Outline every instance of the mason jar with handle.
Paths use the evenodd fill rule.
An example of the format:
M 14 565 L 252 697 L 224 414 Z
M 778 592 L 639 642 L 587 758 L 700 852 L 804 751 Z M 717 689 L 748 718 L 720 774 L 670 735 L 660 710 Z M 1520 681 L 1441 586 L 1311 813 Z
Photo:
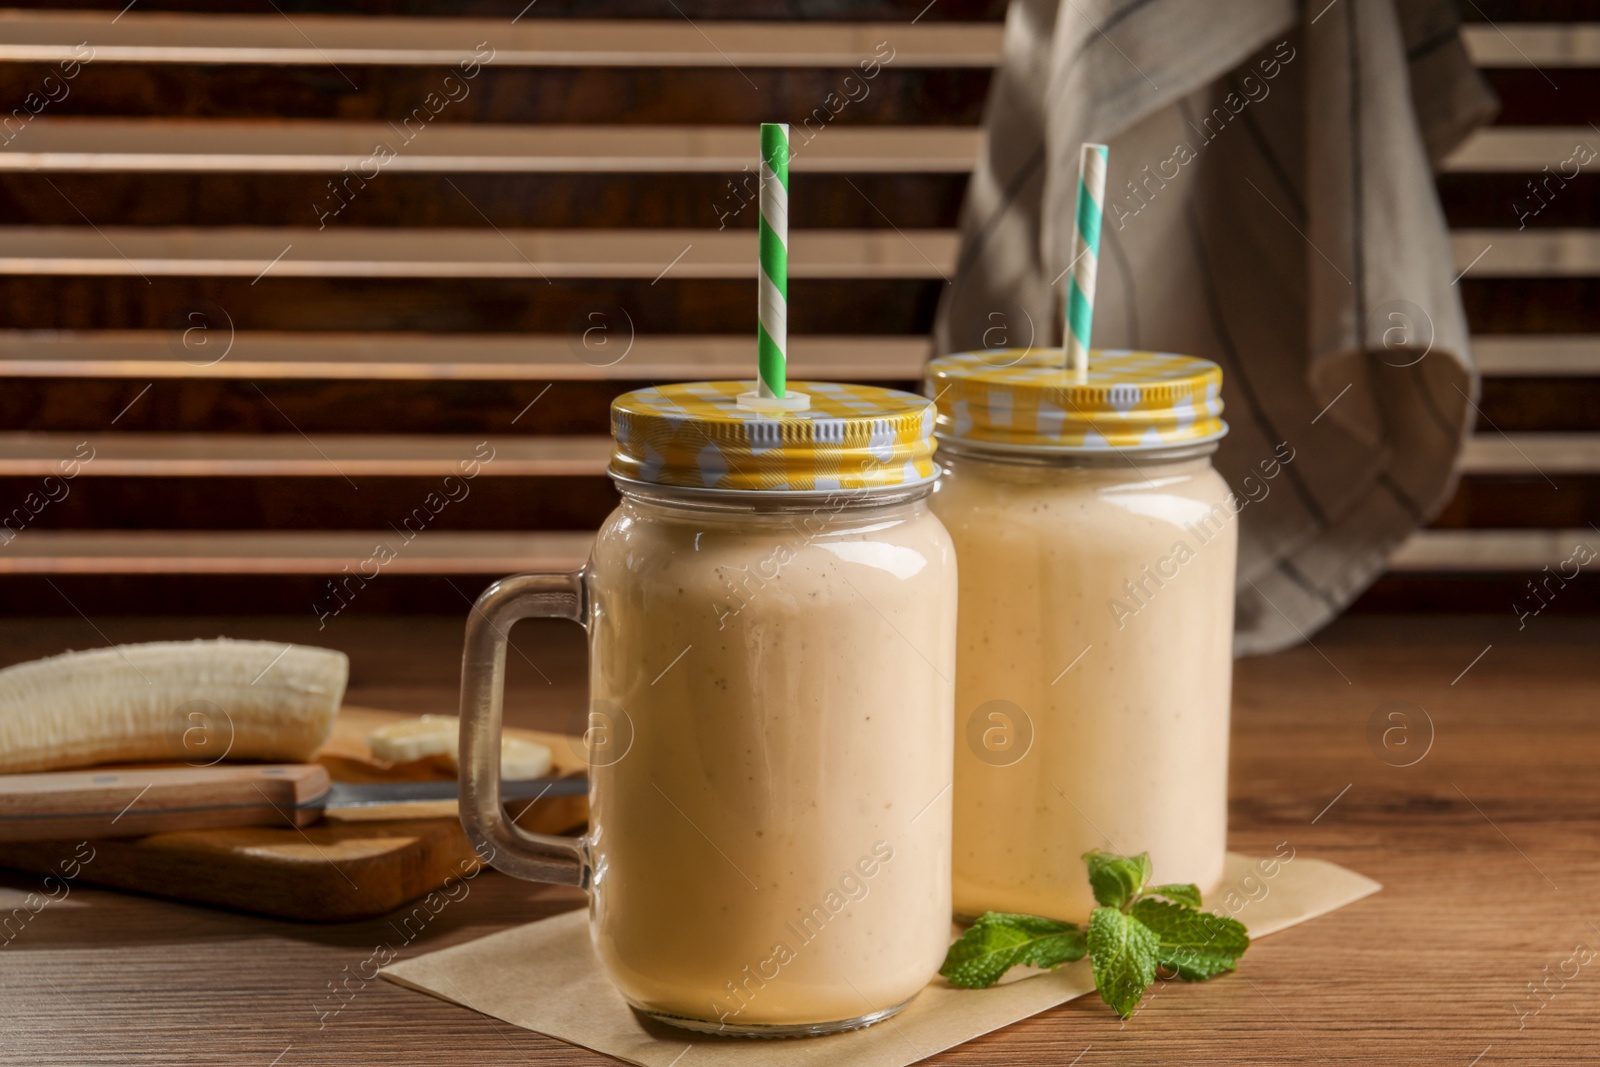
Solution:
M 935 975 L 948 944 L 956 573 L 951 540 L 927 506 L 934 479 L 932 402 L 912 394 L 863 386 L 796 382 L 810 408 L 780 413 L 747 410 L 738 399 L 749 383 L 701 381 L 625 393 L 611 407 L 615 449 L 610 472 L 622 495 L 580 573 L 505 578 L 483 593 L 468 621 L 462 683 L 461 815 L 469 837 L 495 867 L 517 877 L 587 889 L 594 949 L 625 1001 L 651 1017 L 689 1029 L 730 1034 L 817 1034 L 868 1025 L 899 1010 Z M 498 771 L 506 633 L 515 620 L 564 617 L 587 628 L 590 654 L 590 826 L 582 838 L 524 832 L 502 812 Z
M 995 909 L 1084 922 L 1095 905 L 1081 856 L 1092 849 L 1151 854 L 1156 883 L 1193 883 L 1210 890 L 1222 875 L 1226 847 L 1232 627 L 1238 504 L 1209 460 L 1223 434 L 1220 367 L 1205 360 L 1157 352 L 1095 351 L 1085 373 L 1065 368 L 1060 349 L 976 351 L 937 358 L 928 366 L 926 389 L 939 403 L 938 438 L 944 471 L 932 505 L 955 541 L 960 569 L 954 834 L 954 906 L 965 917 Z

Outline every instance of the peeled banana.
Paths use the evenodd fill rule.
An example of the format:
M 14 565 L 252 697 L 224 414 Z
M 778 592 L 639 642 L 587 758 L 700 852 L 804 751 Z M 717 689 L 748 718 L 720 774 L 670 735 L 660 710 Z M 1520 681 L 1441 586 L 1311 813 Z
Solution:
M 458 766 L 459 719 L 455 716 L 424 715 L 417 719 L 390 724 L 379 728 L 368 735 L 367 741 L 375 756 L 388 762 L 403 763 L 440 756 L 453 772 Z M 502 736 L 501 753 L 501 773 L 504 780 L 523 780 L 537 778 L 548 773 L 552 765 L 552 753 L 548 747 L 537 742 L 507 734 Z
M 0 669 L 0 773 L 50 770 L 113 762 L 176 761 L 204 767 L 222 759 L 308 761 L 327 739 L 342 699 L 348 676 L 348 658 L 341 651 L 274 642 L 218 639 L 146 643 L 64 654 Z

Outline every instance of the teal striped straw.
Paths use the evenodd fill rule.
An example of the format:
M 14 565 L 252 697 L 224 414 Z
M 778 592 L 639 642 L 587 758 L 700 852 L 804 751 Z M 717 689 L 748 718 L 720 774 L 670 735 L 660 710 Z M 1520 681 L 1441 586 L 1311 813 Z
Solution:
M 788 124 L 764 123 L 760 126 L 762 162 L 759 201 L 759 269 L 758 326 L 759 396 L 783 399 L 786 395 L 786 359 L 788 200 L 790 140 Z
M 1080 154 L 1080 178 L 1076 203 L 1072 270 L 1066 306 L 1064 345 L 1067 368 L 1082 373 L 1087 371 L 1088 367 L 1108 154 L 1107 145 L 1084 143 Z

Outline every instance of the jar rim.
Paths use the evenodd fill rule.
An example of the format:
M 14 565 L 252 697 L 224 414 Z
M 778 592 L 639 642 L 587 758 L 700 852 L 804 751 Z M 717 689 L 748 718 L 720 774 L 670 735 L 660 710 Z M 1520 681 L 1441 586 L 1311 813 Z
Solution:
M 933 491 L 942 468 L 935 464 L 933 474 L 916 482 L 829 490 L 764 490 L 725 489 L 672 485 L 637 480 L 610 472 L 610 478 L 624 497 L 676 506 L 729 512 L 746 511 L 769 512 L 861 509 L 891 505 L 925 498 Z
M 1131 462 L 1173 462 L 1210 456 L 1217 451 L 1222 435 L 1199 441 L 1154 447 L 1107 449 L 1089 449 L 1048 446 L 1003 444 L 935 434 L 940 450 L 952 456 L 1031 466 L 1091 467 L 1122 465 Z

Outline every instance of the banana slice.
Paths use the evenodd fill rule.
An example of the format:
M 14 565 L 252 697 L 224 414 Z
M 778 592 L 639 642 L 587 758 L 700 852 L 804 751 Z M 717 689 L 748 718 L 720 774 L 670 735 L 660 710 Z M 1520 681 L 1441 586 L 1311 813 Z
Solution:
M 376 757 L 389 762 L 402 763 L 440 757 L 452 771 L 458 770 L 459 719 L 455 716 L 424 715 L 419 718 L 381 727 L 368 735 L 367 741 Z M 511 735 L 503 735 L 501 747 L 501 773 L 504 780 L 520 780 L 538 778 L 548 773 L 552 765 L 552 753 L 548 747 L 533 741 Z
M 0 669 L 0 773 L 50 770 L 113 762 L 180 761 L 204 767 L 224 759 L 307 761 L 327 739 L 343 696 L 348 676 L 348 658 L 339 651 L 283 643 L 220 639 L 138 644 L 64 654 Z
M 385 725 L 371 732 L 366 739 L 375 757 L 386 762 L 404 763 L 456 753 L 459 722 L 456 716 L 424 715 L 418 718 Z

